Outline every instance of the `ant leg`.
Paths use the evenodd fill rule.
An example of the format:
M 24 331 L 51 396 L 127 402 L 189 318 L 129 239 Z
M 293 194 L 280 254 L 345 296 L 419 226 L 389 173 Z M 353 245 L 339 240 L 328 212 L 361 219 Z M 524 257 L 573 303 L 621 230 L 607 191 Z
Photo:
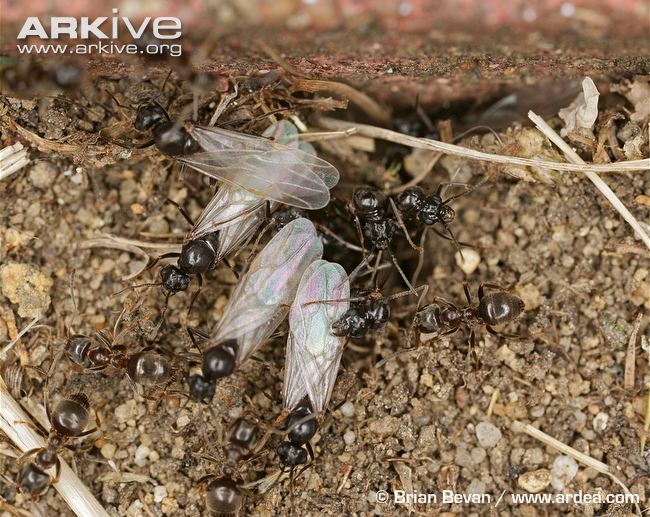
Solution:
M 17 465 L 20 465 L 26 461 L 29 457 L 33 456 L 43 449 L 37 447 L 24 452 L 20 457 L 18 457 L 16 461 Z
M 402 230 L 408 242 L 414 251 L 418 251 L 421 255 L 423 252 L 423 248 L 416 246 L 413 242 L 404 223 L 399 210 L 397 208 L 392 198 L 388 198 L 391 205 L 392 210 L 396 218 L 398 225 Z
M 173 205 L 179 210 L 181 214 L 192 227 L 195 225 L 195 224 L 188 212 L 181 205 L 169 198 L 165 198 L 165 202 L 169 203 Z
M 463 282 L 463 287 L 465 295 L 468 305 L 472 305 L 470 304 L 472 303 L 470 291 L 467 282 Z M 482 297 L 480 293 L 479 295 L 479 301 L 481 297 Z
M 485 289 L 492 289 L 502 291 L 513 291 L 516 284 L 516 282 L 506 287 L 501 286 L 496 284 L 488 283 L 481 283 L 478 290 L 479 294 L 479 300 L 482 299 L 485 293 Z
M 55 484 L 59 482 L 60 477 L 61 473 L 61 461 L 59 457 L 57 456 L 56 460 L 55 475 L 54 479 L 52 480 L 51 484 Z
M 191 312 L 194 303 L 201 291 L 203 282 L 201 274 L 197 274 L 198 289 L 196 290 L 191 299 L 190 302 L 187 315 L 189 316 Z

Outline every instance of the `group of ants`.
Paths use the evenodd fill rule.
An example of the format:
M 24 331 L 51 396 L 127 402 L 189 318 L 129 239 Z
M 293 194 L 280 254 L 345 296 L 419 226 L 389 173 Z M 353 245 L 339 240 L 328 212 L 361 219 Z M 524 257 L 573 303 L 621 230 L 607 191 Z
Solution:
M 331 334 L 352 340 L 376 333 L 385 327 L 390 319 L 392 299 L 426 290 L 426 286 L 415 289 L 406 278 L 390 248 L 397 234 L 402 230 L 409 244 L 416 250 L 406 225 L 412 224 L 425 230 L 430 229 L 461 247 L 448 226 L 456 219 L 450 202 L 472 190 L 445 199 L 442 184 L 433 194 L 418 186 L 407 188 L 391 198 L 375 187 L 357 188 L 347 206 L 361 245 L 353 248 L 362 252 L 362 263 L 372 268 L 366 256 L 376 252 L 373 283 L 384 251 L 389 256 L 408 287 L 408 291 L 384 297 L 379 287 L 362 286 L 351 293 L 349 309 L 332 325 Z M 478 288 L 478 303 L 473 302 L 469 287 L 464 285 L 466 304 L 458 305 L 437 296 L 431 303 L 415 310 L 412 327 L 416 335 L 429 334 L 439 337 L 452 334 L 464 328 L 469 330 L 469 350 L 475 345 L 475 327 L 484 326 L 491 334 L 512 337 L 493 328 L 517 319 L 524 310 L 524 301 L 510 290 L 487 282 Z M 21 467 L 15 485 L 36 498 L 59 480 L 61 468 L 60 453 L 73 440 L 95 433 L 99 428 L 88 429 L 91 409 L 87 394 L 78 393 L 65 397 L 51 409 L 46 391 L 45 407 L 50 426 L 45 446 L 27 451 L 17 460 Z M 68 338 L 65 347 L 67 358 L 84 371 L 111 374 L 122 370 L 133 385 L 165 389 L 173 378 L 175 369 L 172 358 L 151 346 L 135 352 L 115 343 L 107 332 L 99 331 L 90 336 L 74 335 Z M 238 515 L 247 492 L 237 474 L 239 464 L 257 455 L 267 443 L 269 434 L 258 420 L 247 416 L 238 418 L 231 426 L 224 450 L 226 462 L 220 473 L 207 476 L 201 480 L 205 491 L 205 505 L 209 512 L 222 515 Z M 192 275 L 200 278 L 218 265 L 214 243 L 218 236 L 216 232 L 184 243 L 180 253 L 163 256 L 177 262 L 160 267 L 160 285 L 166 294 L 165 307 L 169 296 L 187 289 Z M 275 450 L 285 472 L 300 468 L 298 475 L 313 462 L 314 454 L 309 442 L 318 430 L 307 401 L 288 416 L 284 432 L 286 439 Z M 156 101 L 139 107 L 134 126 L 138 131 L 152 131 L 154 145 L 166 156 L 175 157 L 197 151 L 195 144 L 181 126 L 172 122 Z M 186 397 L 199 402 L 211 401 L 217 381 L 233 371 L 227 360 L 207 360 L 211 350 L 202 352 L 202 374 L 188 375 Z M 293 219 L 305 216 L 305 212 L 291 206 L 269 213 L 269 226 L 277 230 Z M 327 245 L 340 245 L 341 239 L 332 238 L 332 231 L 319 224 L 321 241 Z M 187 329 L 195 345 L 196 329 Z

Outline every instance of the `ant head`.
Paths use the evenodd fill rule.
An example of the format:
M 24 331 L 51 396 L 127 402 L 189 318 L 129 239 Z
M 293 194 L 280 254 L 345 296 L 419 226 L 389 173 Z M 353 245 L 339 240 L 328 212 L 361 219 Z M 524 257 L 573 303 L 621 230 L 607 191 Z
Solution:
M 455 211 L 449 206 L 443 203 L 439 210 L 439 214 L 441 222 L 445 225 L 449 224 L 454 221 L 455 217 Z
M 364 335 L 368 329 L 368 323 L 363 312 L 359 309 L 354 307 L 347 310 L 341 318 L 332 324 L 332 334 L 339 337 L 343 337 L 347 336 L 352 337 L 360 337 Z
M 400 211 L 408 213 L 420 209 L 425 197 L 422 187 L 415 187 L 411 187 L 405 190 L 398 195 L 396 202 L 397 207 Z
M 208 380 L 200 374 L 192 374 L 187 379 L 187 383 L 189 387 L 191 398 L 200 402 L 204 401 L 208 401 L 212 399 L 215 393 L 216 386 L 214 382 Z
M 212 246 L 213 242 L 209 242 L 204 239 L 194 239 L 183 246 L 178 262 L 178 266 L 180 270 L 187 274 L 201 274 L 206 272 L 211 267 L 215 260 L 216 256 L 215 248 Z M 218 237 L 214 234 L 212 241 L 217 245 Z
M 154 141 L 157 148 L 162 152 L 170 156 L 178 156 L 191 154 L 197 152 L 201 149 L 198 143 L 188 132 L 184 127 L 170 121 L 158 125 L 154 131 Z
M 74 335 L 67 341 L 66 350 L 69 359 L 80 366 L 85 366 L 85 362 L 86 355 L 92 344 L 92 340 L 86 336 L 78 335 Z
M 83 432 L 88 422 L 88 413 L 90 405 L 88 398 L 84 393 L 77 393 L 66 399 L 59 402 L 52 412 L 51 419 L 52 428 L 61 435 L 72 437 L 77 436 Z
M 213 381 L 230 375 L 234 371 L 236 364 L 236 354 L 238 347 L 237 340 L 228 340 L 221 344 L 211 348 L 204 354 L 202 368 L 203 374 L 206 379 Z
M 21 489 L 32 494 L 39 494 L 44 492 L 48 487 L 50 483 L 50 476 L 33 463 L 30 462 L 25 465 L 20 473 L 19 482 Z
M 236 482 L 231 477 L 222 477 L 213 480 L 209 484 L 205 495 L 207 508 L 210 513 L 216 515 L 237 515 L 243 503 L 243 495 Z
M 288 438 L 292 444 L 298 445 L 302 445 L 308 442 L 315 434 L 317 430 L 317 421 L 310 408 L 302 404 L 292 411 L 288 419 L 287 426 L 289 430 L 288 434 Z
M 133 124 L 135 129 L 143 132 L 151 129 L 158 124 L 162 119 L 170 119 L 165 110 L 159 103 L 153 101 L 139 107 L 137 110 L 135 119 Z
M 300 446 L 287 441 L 280 443 L 276 450 L 278 456 L 284 465 L 294 467 L 302 464 L 306 464 L 308 459 L 307 451 L 301 446 Z
M 353 200 L 355 208 L 362 213 L 368 213 L 385 207 L 386 199 L 383 193 L 378 189 L 370 187 L 364 187 L 358 189 L 355 191 Z
M 163 288 L 171 294 L 186 290 L 189 285 L 190 279 L 189 275 L 184 273 L 181 269 L 173 265 L 169 264 L 161 267 L 160 274 Z

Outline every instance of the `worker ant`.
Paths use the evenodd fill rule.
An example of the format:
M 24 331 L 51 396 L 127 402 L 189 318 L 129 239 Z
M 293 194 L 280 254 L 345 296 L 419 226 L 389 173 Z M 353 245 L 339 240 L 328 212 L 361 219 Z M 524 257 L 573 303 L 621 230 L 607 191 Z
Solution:
M 436 298 L 433 303 L 426 306 L 415 314 L 414 324 L 420 332 L 437 334 L 441 336 L 455 333 L 463 326 L 470 329 L 469 343 L 472 348 L 475 343 L 475 334 L 474 327 L 484 325 L 489 333 L 509 337 L 516 337 L 498 333 L 492 326 L 505 324 L 514 320 L 521 315 L 525 308 L 523 300 L 515 294 L 505 291 L 498 285 L 482 283 L 478 289 L 479 304 L 473 305 L 468 285 L 464 284 L 464 291 L 467 301 L 467 305 L 461 308 L 442 298 Z M 496 292 L 485 293 L 485 288 L 496 289 Z
M 76 393 L 62 400 L 50 411 L 48 398 L 46 390 L 46 412 L 51 427 L 44 447 L 35 448 L 27 451 L 17 459 L 19 465 L 33 457 L 20 471 L 17 481 L 21 488 L 35 496 L 44 494 L 50 485 L 57 483 L 60 477 L 61 465 L 59 454 L 64 447 L 75 449 L 66 444 L 72 439 L 84 437 L 98 431 L 97 427 L 85 431 L 88 424 L 90 404 L 87 396 L 83 393 Z M 54 479 L 47 472 L 50 468 L 55 468 Z
M 66 345 L 66 352 L 70 360 L 88 371 L 101 372 L 108 375 L 116 370 L 124 370 L 127 374 L 129 381 L 137 392 L 136 385 L 140 385 L 145 387 L 164 388 L 174 381 L 174 369 L 169 360 L 156 351 L 155 347 L 146 347 L 136 353 L 129 353 L 123 345 L 115 345 L 104 332 L 98 331 L 91 338 L 81 335 L 71 336 Z M 156 398 L 142 394 L 143 398 L 154 399 Z
M 205 501 L 207 509 L 211 514 L 227 516 L 235 516 L 239 514 L 247 491 L 242 487 L 242 483 L 237 480 L 238 465 L 242 462 L 251 458 L 259 447 L 259 440 L 260 436 L 258 423 L 254 419 L 244 418 L 238 418 L 231 427 L 228 442 L 224 449 L 226 457 L 226 464 L 221 475 L 210 474 L 200 479 L 199 483 L 205 486 Z

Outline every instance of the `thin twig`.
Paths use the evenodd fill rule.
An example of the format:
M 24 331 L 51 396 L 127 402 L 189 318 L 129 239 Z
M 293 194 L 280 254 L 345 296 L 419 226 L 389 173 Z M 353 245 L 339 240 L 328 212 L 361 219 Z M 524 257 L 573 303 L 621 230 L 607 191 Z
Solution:
M 426 138 L 413 137 L 405 134 L 375 126 L 350 122 L 328 117 L 320 117 L 317 124 L 325 129 L 336 130 L 351 128 L 357 128 L 357 135 L 381 139 L 410 147 L 431 150 L 446 154 L 465 157 L 471 159 L 496 163 L 540 167 L 553 170 L 566 171 L 621 172 L 650 170 L 650 159 L 622 161 L 610 164 L 577 164 L 556 162 L 539 159 L 531 159 L 487 153 L 452 144 L 442 142 Z
M 30 323 L 25 326 L 15 337 L 13 340 L 0 351 L 0 360 L 4 360 L 7 354 L 10 350 L 20 339 L 26 333 L 40 320 L 41 316 L 39 315 L 32 319 Z
M 571 447 L 528 424 L 515 420 L 512 424 L 511 429 L 515 432 L 523 432 L 549 446 L 573 458 L 583 464 L 597 471 L 610 477 L 615 483 L 621 487 L 626 494 L 635 496 L 617 476 L 611 467 Z M 638 503 L 634 503 L 638 516 L 642 517 L 642 513 Z
M 632 228 L 650 250 L 650 238 L 636 219 L 606 183 L 592 170 L 586 170 L 585 174 Z M 576 164 L 586 164 L 582 159 L 544 120 L 533 112 L 529 111 L 528 115 L 530 119 L 544 135 L 552 141 L 564 154 L 569 161 Z M 646 160 L 648 163 L 647 169 L 650 168 L 650 160 Z M 607 167 L 616 164 L 606 165 Z
M 626 356 L 624 375 L 624 388 L 627 390 L 634 390 L 635 378 L 636 342 L 638 334 L 644 314 L 642 312 L 637 315 L 634 323 L 632 331 L 630 335 Z
M 22 452 L 46 446 L 43 438 L 35 432 L 27 422 L 31 422 L 30 418 L 10 394 L 3 380 L 0 377 L 0 428 Z M 108 517 L 108 514 L 89 490 L 70 468 L 64 460 L 60 457 L 61 463 L 60 480 L 53 485 L 76 515 L 80 517 Z
M 28 164 L 30 160 L 27 156 L 27 152 L 19 141 L 14 144 L 6 147 L 0 150 L 0 180 L 4 179 L 22 168 Z

